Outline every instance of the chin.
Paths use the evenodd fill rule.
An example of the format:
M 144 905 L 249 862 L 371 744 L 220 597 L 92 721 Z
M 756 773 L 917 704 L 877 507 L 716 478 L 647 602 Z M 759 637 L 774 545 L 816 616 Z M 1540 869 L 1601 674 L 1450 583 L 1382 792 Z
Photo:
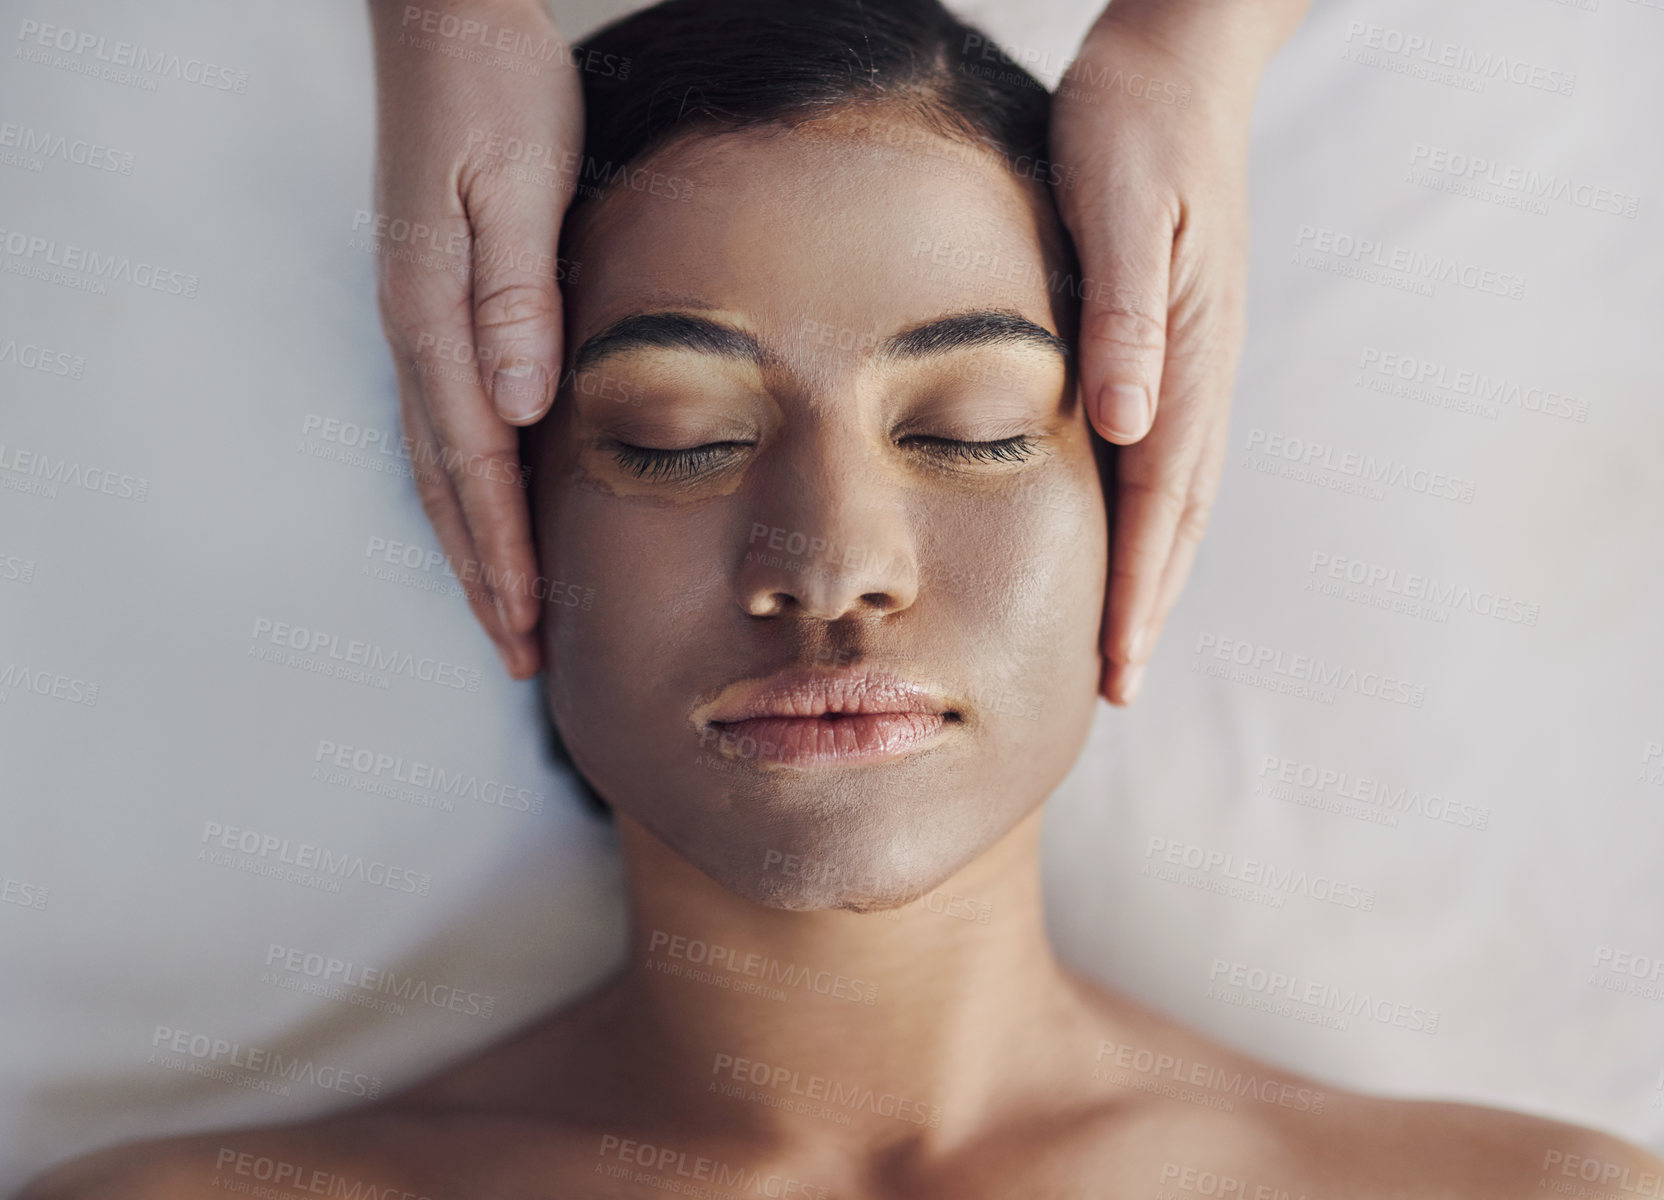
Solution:
M 666 830 L 658 835 L 692 865 L 728 891 L 763 906 L 788 911 L 839 910 L 872 913 L 902 907 L 933 891 L 995 844 L 1036 805 L 1000 814 L 986 797 L 948 792 L 940 786 L 902 796 L 866 797 L 859 805 L 833 799 L 806 810 L 736 805 L 697 821 L 697 830 Z

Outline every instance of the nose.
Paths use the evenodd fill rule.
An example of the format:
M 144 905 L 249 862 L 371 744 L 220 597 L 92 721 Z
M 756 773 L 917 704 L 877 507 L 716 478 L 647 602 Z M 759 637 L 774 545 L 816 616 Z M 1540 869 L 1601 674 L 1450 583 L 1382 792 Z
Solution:
M 915 541 L 902 487 L 866 434 L 852 427 L 839 430 L 818 430 L 793 445 L 777 444 L 775 458 L 757 478 L 759 492 L 749 510 L 749 533 L 736 577 L 737 601 L 752 616 L 796 615 L 828 621 L 849 617 L 885 616 L 909 608 L 916 600 L 919 574 Z

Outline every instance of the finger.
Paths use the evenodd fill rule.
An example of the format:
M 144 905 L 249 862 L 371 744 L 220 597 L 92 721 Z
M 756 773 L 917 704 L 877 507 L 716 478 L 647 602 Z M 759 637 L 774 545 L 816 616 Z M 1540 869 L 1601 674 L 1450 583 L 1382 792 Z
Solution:
M 1113 185 L 1071 223 L 1083 280 L 1079 343 L 1081 392 L 1094 427 L 1104 439 L 1123 446 L 1146 436 L 1154 420 L 1161 388 L 1167 340 L 1168 305 L 1176 216 L 1155 197 L 1130 186 Z
M 1148 659 L 1188 579 L 1217 495 L 1227 448 L 1229 423 L 1227 411 L 1217 413 L 1193 472 L 1188 499 L 1176 527 L 1174 542 L 1163 570 L 1152 612 L 1142 627 L 1138 657 L 1124 665 L 1113 665 L 1106 669 L 1102 694 L 1113 704 L 1128 705 L 1137 697 Z
M 540 665 L 539 643 L 532 633 L 511 631 L 504 622 L 493 591 L 477 583 L 481 565 L 474 540 L 463 518 L 461 506 L 450 476 L 437 465 L 437 438 L 420 402 L 413 364 L 402 359 L 395 360 L 402 395 L 412 398 L 403 402 L 405 429 L 412 446 L 413 475 L 423 509 L 432 524 L 473 613 L 492 640 L 509 674 L 518 680 L 533 676 Z
M 425 436 L 412 462 L 439 470 L 451 479 L 450 498 L 461 514 L 469 554 L 474 553 L 478 514 L 470 516 L 460 484 L 472 468 L 476 478 L 490 473 L 474 431 L 466 422 L 440 426 L 432 420 L 436 409 L 470 408 L 476 411 L 489 411 L 476 371 L 469 314 L 468 225 L 454 192 L 448 200 L 431 198 L 411 208 L 423 215 L 409 220 L 412 245 L 390 244 L 378 260 L 379 304 L 383 326 L 399 372 L 402 408 L 408 428 L 419 413 Z M 510 624 L 500 611 L 497 583 L 505 570 L 500 562 L 487 558 L 482 567 L 482 584 L 504 627 Z M 431 486 L 423 493 L 424 503 L 443 513 L 449 505 L 439 490 Z M 379 178 L 378 191 L 391 190 L 388 178 Z
M 500 419 L 515 425 L 529 424 L 542 417 L 552 402 L 561 367 L 561 299 L 557 279 L 557 243 L 562 207 L 544 188 L 527 193 L 497 175 L 482 174 L 465 183 L 463 201 L 474 237 L 472 304 L 473 332 L 483 376 L 489 379 L 489 395 Z
M 419 332 L 405 340 L 414 347 L 415 377 L 422 401 L 420 407 L 432 436 L 422 462 L 444 472 L 453 486 L 463 522 L 479 558 L 481 584 L 493 598 L 506 630 L 524 634 L 535 627 L 539 608 L 532 589 L 536 568 L 524 474 L 519 461 L 517 428 L 505 423 L 490 403 L 480 377 L 469 293 L 465 284 L 456 287 L 469 260 L 461 258 L 451 263 L 451 270 L 426 272 L 430 276 L 450 276 L 450 285 L 433 278 L 414 281 L 415 289 L 428 289 L 413 320 Z
M 1212 426 L 1217 400 L 1213 391 L 1193 384 L 1184 377 L 1187 356 L 1180 354 L 1168 365 L 1168 395 L 1152 431 L 1136 445 L 1126 447 L 1117 454 L 1114 520 L 1103 649 L 1107 660 L 1116 667 L 1147 661 L 1151 648 L 1146 629 L 1160 592 L 1161 582 L 1190 498 L 1191 483 Z

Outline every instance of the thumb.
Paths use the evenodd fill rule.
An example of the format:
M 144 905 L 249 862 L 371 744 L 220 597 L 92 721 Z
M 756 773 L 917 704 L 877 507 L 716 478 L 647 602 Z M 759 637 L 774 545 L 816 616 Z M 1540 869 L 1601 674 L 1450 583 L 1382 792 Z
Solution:
M 1175 222 L 1172 213 L 1150 199 L 1133 194 L 1130 189 L 1083 205 L 1086 211 L 1070 224 L 1081 267 L 1080 387 L 1092 425 L 1105 440 L 1123 445 L 1143 439 L 1153 423 L 1162 380 Z
M 513 425 L 530 424 L 542 416 L 553 401 L 561 363 L 562 314 L 557 253 L 558 229 L 563 206 L 552 196 L 522 196 L 516 188 L 499 182 L 465 199 L 473 235 L 472 313 L 476 351 L 483 375 L 488 375 L 487 392 L 499 416 Z

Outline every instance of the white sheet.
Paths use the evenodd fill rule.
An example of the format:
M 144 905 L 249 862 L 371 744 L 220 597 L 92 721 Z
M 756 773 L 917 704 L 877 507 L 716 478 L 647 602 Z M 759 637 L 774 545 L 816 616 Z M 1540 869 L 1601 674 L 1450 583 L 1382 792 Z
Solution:
M 1341 1085 L 1526 1108 L 1664 1147 L 1664 893 L 1657 866 L 1664 809 L 1664 562 L 1656 349 L 1660 317 L 1664 10 L 1651 0 L 1334 3 L 1321 4 L 1269 70 L 1255 122 L 1250 329 L 1233 417 L 1231 457 L 1207 542 L 1133 711 L 1101 710 L 1088 753 L 1052 805 L 1048 830 L 1050 904 L 1061 949 L 1091 972 L 1238 1046 Z M 0 1191 L 54 1160 L 129 1137 L 299 1116 L 355 1103 L 500 1037 L 606 973 L 621 943 L 619 877 L 608 830 L 585 816 L 541 756 L 532 686 L 511 684 L 442 571 L 385 567 L 371 547 L 437 547 L 396 458 L 320 422 L 337 420 L 397 444 L 396 395 L 354 213 L 370 208 L 371 76 L 362 6 L 333 0 L 215 6 L 197 0 L 38 0 L 7 16 L 0 92 L 0 619 L 0 1030 Z M 425 897 L 349 879 L 335 895 L 198 859 L 209 822 L 360 855 L 427 878 Z M 262 619 L 443 661 L 479 680 L 473 692 L 394 673 L 385 689 L 260 661 Z M 1216 961 L 1388 1002 L 1341 1029 L 1208 996 Z M 453 808 L 317 777 L 323 743 L 428 764 L 463 780 Z M 971 10 L 1053 76 L 1092 14 L 1086 5 L 985 0 Z M 307 1058 L 317 1082 L 268 1093 L 257 1071 L 190 1074 L 191 1051 L 152 1061 L 179 1032 Z M 1340 560 L 1465 590 L 1419 614 L 1316 592 Z M 305 994 L 307 954 L 415 978 L 435 1001 L 376 1012 L 363 990 Z M 1419 296 L 1320 249 L 1368 238 L 1384 263 L 1457 259 L 1456 276 Z M 1339 882 L 1340 904 L 1277 889 L 1224 895 L 1250 859 Z M 1458 389 L 1503 384 L 1495 411 L 1463 411 L 1458 390 L 1376 391 L 1406 358 Z M 1433 151 L 1492 159 L 1491 198 L 1440 191 Z M 49 266 L 86 250 L 160 271 L 160 290 Z M 1274 434 L 1342 465 L 1307 480 L 1275 474 Z M 1417 76 L 1426 60 L 1388 48 L 1409 37 L 1467 67 L 1464 87 Z M 1256 684 L 1207 674 L 1236 643 L 1277 660 Z M 1295 694 L 1299 655 L 1342 669 L 1331 703 Z M 1320 793 L 1268 794 L 1284 765 L 1346 774 Z M 1358 495 L 1349 454 L 1407 468 L 1404 480 Z M 100 76 L 121 40 L 164 60 L 127 81 Z M 40 48 L 29 20 L 104 39 L 81 51 Z M 1161 877 L 1169 854 L 1232 857 L 1187 883 Z M 1422 701 L 1416 707 L 1362 694 L 1385 673 Z M 1468 503 L 1425 494 L 1428 471 L 1473 489 Z M 1388 825 L 1380 784 L 1424 806 Z M 1528 624 L 1472 611 L 1500 593 Z M 1517 203 L 1547 179 L 1541 213 Z

